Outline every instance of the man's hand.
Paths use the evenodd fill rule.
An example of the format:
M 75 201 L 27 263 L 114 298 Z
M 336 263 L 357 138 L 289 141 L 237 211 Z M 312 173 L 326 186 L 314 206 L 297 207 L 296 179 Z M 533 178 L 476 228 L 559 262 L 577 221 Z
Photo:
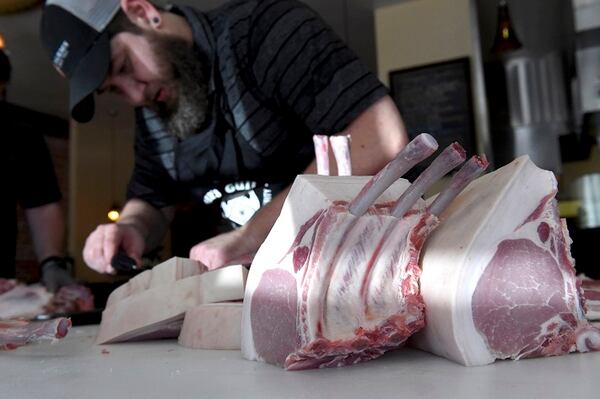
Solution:
M 53 256 L 41 262 L 41 273 L 42 275 L 41 280 L 48 290 L 49 291 L 54 293 L 64 286 L 71 285 L 76 283 L 70 272 L 70 266 L 65 258 Z
M 84 246 L 83 255 L 84 260 L 89 267 L 98 272 L 114 274 L 116 272 L 110 264 L 112 258 L 120 248 L 129 256 L 135 260 L 138 266 L 141 265 L 141 257 L 143 253 L 145 243 L 143 235 L 137 228 L 130 224 L 125 224 L 113 223 L 100 225 L 89 235 Z
M 250 264 L 260 244 L 256 244 L 245 232 L 243 228 L 219 235 L 195 245 L 190 251 L 190 258 L 199 261 L 205 265 L 211 270 L 230 265 L 239 264 Z

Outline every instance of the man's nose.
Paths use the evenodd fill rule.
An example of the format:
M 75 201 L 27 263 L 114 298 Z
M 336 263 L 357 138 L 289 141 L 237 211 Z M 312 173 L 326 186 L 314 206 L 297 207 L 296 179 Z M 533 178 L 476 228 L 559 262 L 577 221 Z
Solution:
M 115 77 L 107 80 L 103 86 L 107 85 L 108 89 L 123 97 L 130 105 L 137 106 L 143 105 L 146 101 L 145 94 L 145 84 L 130 77 Z

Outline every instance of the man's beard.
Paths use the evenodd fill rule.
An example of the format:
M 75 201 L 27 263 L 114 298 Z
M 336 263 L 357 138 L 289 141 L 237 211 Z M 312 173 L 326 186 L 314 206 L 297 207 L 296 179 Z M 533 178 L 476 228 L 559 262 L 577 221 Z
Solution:
M 205 120 L 208 106 L 206 77 L 203 70 L 202 57 L 196 49 L 180 38 L 154 36 L 151 40 L 156 55 L 165 66 L 170 65 L 170 90 L 172 95 L 176 93 L 176 97 L 172 103 L 156 103 L 156 109 L 159 115 L 165 120 L 169 133 L 182 140 L 194 134 L 201 127 Z

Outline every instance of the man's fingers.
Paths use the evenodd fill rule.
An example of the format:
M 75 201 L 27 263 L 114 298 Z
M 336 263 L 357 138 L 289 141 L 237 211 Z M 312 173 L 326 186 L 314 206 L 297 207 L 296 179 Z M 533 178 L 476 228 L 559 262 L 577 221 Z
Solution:
M 112 224 L 105 224 L 97 227 L 90 235 L 86 241 L 83 252 L 84 260 L 89 267 L 99 272 L 104 273 L 115 274 L 116 272 L 111 263 L 112 259 L 117 253 L 121 249 L 125 251 L 127 255 L 134 259 L 139 266 L 143 263 L 141 257 L 143 250 L 143 239 L 136 230 L 126 225 Z
M 190 251 L 190 259 L 201 262 L 211 270 L 225 266 L 229 264 L 226 253 L 223 248 L 218 246 L 218 243 L 213 242 L 212 239 L 200 243 L 194 246 Z
M 87 265 L 94 270 L 103 274 L 104 270 L 103 249 L 102 245 L 102 241 L 100 232 L 96 229 L 87 239 L 84 247 L 83 254 L 84 260 Z
M 114 274 L 116 272 L 109 263 L 116 252 L 120 243 L 119 232 L 115 225 L 99 225 L 88 237 L 85 244 L 83 252 L 84 260 L 89 267 L 98 272 Z
M 104 228 L 103 243 L 102 247 L 103 249 L 103 258 L 105 267 L 104 268 L 106 273 L 114 272 L 113 268 L 110 265 L 112 259 L 117 252 L 121 244 L 122 240 L 122 235 L 116 225 L 109 225 Z

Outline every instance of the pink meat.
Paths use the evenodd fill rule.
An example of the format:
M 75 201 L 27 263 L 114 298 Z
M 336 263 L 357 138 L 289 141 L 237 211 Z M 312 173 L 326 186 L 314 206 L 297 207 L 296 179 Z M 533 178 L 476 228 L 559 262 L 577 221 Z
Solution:
M 425 237 L 435 226 L 437 218 L 425 212 L 413 212 L 400 221 L 389 215 L 391 205 L 371 209 L 369 216 L 359 219 L 348 214 L 348 203 L 339 203 L 326 211 L 317 213 L 311 220 L 314 224 L 303 227 L 288 254 L 294 258 L 295 276 L 284 270 L 274 269 L 264 273 L 252 301 L 252 327 L 258 352 L 267 362 L 277 364 L 291 370 L 348 365 L 378 357 L 387 351 L 398 347 L 413 333 L 424 326 L 424 307 L 418 292 L 418 256 Z M 391 294 L 389 300 L 394 306 L 379 301 L 387 294 Z M 302 292 L 296 292 L 296 278 L 301 279 Z M 334 231 L 339 239 L 332 243 L 331 236 Z M 293 256 L 308 250 L 308 255 Z
M 50 303 L 46 308 L 47 313 L 62 313 L 83 312 L 92 310 L 94 307 L 94 297 L 89 288 L 82 285 L 71 285 L 69 286 L 61 287 L 57 293 L 53 297 Z
M 20 284 L 16 284 L 13 288 L 0 296 L 0 320 L 23 319 L 29 319 L 34 317 L 39 314 L 46 313 L 45 308 L 52 300 L 52 294 L 47 291 L 45 287 L 39 284 L 30 285 Z
M 527 229 L 533 223 L 538 235 L 536 242 L 526 238 L 504 240 L 498 246 L 495 254 L 480 279 L 473 296 L 473 318 L 476 326 L 486 339 L 489 349 L 498 358 L 514 358 L 557 355 L 576 350 L 577 330 L 583 326 L 581 300 L 574 269 L 565 237 L 564 227 L 559 218 L 556 203 L 552 195 L 545 198 L 537 209 L 518 229 Z
M 296 316 L 298 312 L 297 305 L 297 295 L 296 282 L 293 275 L 284 270 L 274 269 L 264 273 L 259 284 L 260 289 L 256 291 L 252 305 L 252 311 L 255 316 L 252 320 L 252 328 L 255 338 L 258 352 L 263 354 L 265 361 L 272 364 L 284 365 L 288 355 L 296 350 L 300 344 L 297 332 L 297 323 Z
M 55 294 L 50 293 L 45 287 L 39 284 L 26 285 L 18 283 L 14 280 L 6 280 L 11 283 L 3 285 L 11 288 L 2 294 L 0 294 L 0 320 L 23 319 L 30 319 L 40 314 L 49 313 L 62 313 L 83 312 L 88 311 L 94 308 L 94 298 L 91 292 L 87 287 L 80 285 L 72 285 L 63 287 Z
M 8 279 L 0 278 L 0 295 L 11 290 L 18 284 L 16 279 Z
M 304 291 L 298 338 L 304 345 L 286 358 L 285 367 L 291 370 L 320 367 L 339 367 L 377 358 L 387 351 L 403 344 L 409 336 L 424 326 L 424 304 L 418 292 L 419 267 L 418 258 L 424 237 L 435 227 L 438 219 L 425 213 L 414 213 L 399 221 L 393 221 L 386 227 L 389 208 L 376 209 L 377 216 L 374 220 L 361 223 L 347 220 L 347 207 L 339 206 L 332 211 L 337 214 L 329 226 L 325 222 L 319 226 L 316 241 L 339 229 L 346 229 L 335 251 L 315 256 L 306 268 L 316 268 L 316 262 L 324 262 L 329 265 L 326 274 L 318 270 L 306 274 L 302 282 Z M 316 306 L 321 317 L 312 317 L 306 310 Z M 320 295 L 309 295 L 309 290 L 320 289 Z
M 435 150 L 436 144 L 432 137 L 424 135 L 410 143 L 391 163 L 372 179 L 350 177 L 333 179 L 314 176 L 300 177 L 294 184 L 278 220 L 258 252 L 252 265 L 245 297 L 242 324 L 242 353 L 248 359 L 264 361 L 292 370 L 344 366 L 377 358 L 386 352 L 399 347 L 414 333 L 425 326 L 425 306 L 419 290 L 419 256 L 426 238 L 440 221 L 431 209 L 443 211 L 461 190 L 488 166 L 485 160 L 474 156 L 453 178 L 453 182 L 440 196 L 441 200 L 430 208 L 421 197 L 425 190 L 465 160 L 465 150 L 455 143 L 447 147 L 415 181 L 412 185 L 404 180 L 396 181 L 399 174 Z
M 28 344 L 45 341 L 52 341 L 65 337 L 68 333 L 71 327 L 71 323 L 70 319 L 64 318 L 59 318 L 53 320 L 41 322 L 13 321 L 0 321 L 0 350 L 12 350 Z

